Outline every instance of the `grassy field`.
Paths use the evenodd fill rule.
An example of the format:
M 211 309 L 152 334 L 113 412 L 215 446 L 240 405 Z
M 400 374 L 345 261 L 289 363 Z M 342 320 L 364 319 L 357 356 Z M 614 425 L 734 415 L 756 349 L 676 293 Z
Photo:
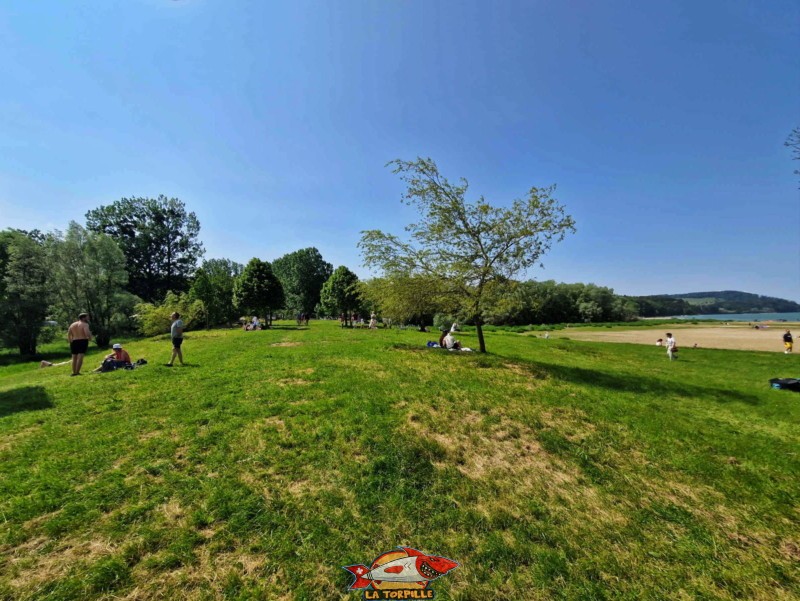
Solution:
M 672 364 L 657 347 L 536 338 L 505 333 L 486 334 L 490 356 L 425 349 L 424 343 L 436 335 L 396 330 L 339 330 L 338 324 L 313 322 L 308 330 L 284 324 L 272 330 L 190 332 L 184 344 L 187 367 L 163 368 L 171 346 L 165 338 L 129 342 L 130 355 L 151 362 L 137 371 L 68 377 L 69 366 L 41 369 L 0 356 L 0 600 L 131 599 L 360 599 L 341 566 L 366 562 L 400 544 L 454 559 L 462 565 L 433 585 L 438 599 L 800 599 L 800 394 L 770 390 L 768 378 L 800 376 L 800 357 L 760 352 L 693 350 Z M 51 360 L 67 353 L 61 344 L 49 348 Z M 97 366 L 101 352 L 94 350 L 86 365 Z M 471 334 L 463 337 L 467 346 L 478 346 Z

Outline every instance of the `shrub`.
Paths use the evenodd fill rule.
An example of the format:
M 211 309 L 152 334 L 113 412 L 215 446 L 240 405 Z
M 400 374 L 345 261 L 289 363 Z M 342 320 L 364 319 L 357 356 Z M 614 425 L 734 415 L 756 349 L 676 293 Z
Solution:
M 139 331 L 146 336 L 153 336 L 168 333 L 172 320 L 170 315 L 174 312 L 179 312 L 184 323 L 184 330 L 189 330 L 195 327 L 199 327 L 203 324 L 205 309 L 201 300 L 191 300 L 188 294 L 184 293 L 177 294 L 169 292 L 162 304 L 142 303 L 136 305 L 136 314 Z

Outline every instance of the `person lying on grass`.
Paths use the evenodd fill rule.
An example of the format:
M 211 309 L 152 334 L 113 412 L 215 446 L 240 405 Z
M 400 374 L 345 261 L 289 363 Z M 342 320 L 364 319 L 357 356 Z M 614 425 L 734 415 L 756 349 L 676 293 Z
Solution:
M 121 344 L 118 343 L 113 345 L 112 352 L 105 357 L 102 364 L 94 371 L 97 372 L 109 371 L 120 368 L 124 368 L 131 365 L 132 363 L 130 356 L 127 351 L 124 350 Z

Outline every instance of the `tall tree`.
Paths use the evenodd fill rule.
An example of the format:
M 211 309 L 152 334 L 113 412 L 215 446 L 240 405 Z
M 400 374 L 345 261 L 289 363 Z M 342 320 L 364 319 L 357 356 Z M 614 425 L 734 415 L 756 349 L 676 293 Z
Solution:
M 74 320 L 79 313 L 85 311 L 89 313 L 93 332 L 97 345 L 102 348 L 108 346 L 112 336 L 119 333 L 121 325 L 127 321 L 127 314 L 131 314 L 138 299 L 123 289 L 128 281 L 124 254 L 118 245 L 110 236 L 90 231 L 72 221 L 65 235 L 58 232 L 53 234 L 47 244 L 51 286 L 53 290 L 54 308 L 62 321 Z
M 418 275 L 436 279 L 445 287 L 445 297 L 451 301 L 458 313 L 476 325 L 480 352 L 486 351 L 482 327 L 490 298 L 496 297 L 514 276 L 537 264 L 554 242 L 561 241 L 568 232 L 574 231 L 574 221 L 552 197 L 554 186 L 543 188 L 531 187 L 525 200 L 515 200 L 509 208 L 493 207 L 481 196 L 475 203 L 468 203 L 465 198 L 469 183 L 463 177 L 459 185 L 452 184 L 440 174 L 434 160 L 419 158 L 414 161 L 395 160 L 389 163 L 408 187 L 402 198 L 405 203 L 418 209 L 422 219 L 405 227 L 411 240 L 405 240 L 378 230 L 363 231 L 359 244 L 366 265 L 377 268 L 390 275 Z
M 790 148 L 793 160 L 800 160 L 800 127 L 796 127 L 791 132 L 784 144 L 786 147 Z M 800 175 L 800 169 L 796 169 L 794 172 L 795 175 Z
M 363 283 L 361 288 L 363 297 L 375 306 L 383 316 L 387 317 L 400 324 L 411 323 L 418 325 L 421 331 L 427 326 L 433 324 L 434 315 L 447 307 L 437 280 L 420 276 L 409 276 L 395 275 L 390 277 L 374 278 Z
M 272 313 L 282 307 L 284 303 L 284 292 L 280 282 L 273 272 L 270 263 L 254 258 L 248 262 L 240 276 L 236 279 L 234 287 L 234 303 L 240 310 L 258 315 L 265 316 L 267 327 L 271 327 L 272 319 Z
M 241 264 L 225 259 L 211 259 L 203 262 L 202 266 L 197 270 L 190 292 L 191 297 L 202 301 L 205 307 L 206 327 L 227 323 L 237 318 L 236 314 L 233 295 L 235 280 L 241 275 L 243 268 Z
M 320 301 L 321 288 L 331 275 L 333 271 L 332 265 L 324 260 L 316 248 L 312 247 L 299 250 L 285 255 L 272 262 L 273 271 L 280 280 L 283 286 L 286 298 L 286 308 L 293 313 L 312 313 Z
M 328 314 L 333 315 L 344 313 L 345 317 L 345 323 L 351 325 L 351 313 L 359 308 L 361 302 L 358 276 L 344 266 L 339 266 L 332 274 L 322 287 L 321 296 L 321 303 L 324 309 Z
M 202 244 L 198 239 L 200 224 L 194 212 L 186 212 L 184 203 L 178 199 L 161 195 L 157 198 L 123 198 L 109 205 L 92 210 L 86 214 L 87 226 L 92 231 L 106 234 L 115 239 L 124 252 L 129 276 L 128 290 L 147 301 L 161 301 L 168 290 L 179 291 L 188 289 L 189 279 L 196 267 L 197 262 L 204 252 Z
M 49 305 L 50 289 L 48 283 L 47 263 L 41 238 L 21 231 L 8 230 L 0 233 L 0 337 L 6 346 L 16 346 L 22 355 L 35 355 L 39 336 L 43 323 L 46 318 Z

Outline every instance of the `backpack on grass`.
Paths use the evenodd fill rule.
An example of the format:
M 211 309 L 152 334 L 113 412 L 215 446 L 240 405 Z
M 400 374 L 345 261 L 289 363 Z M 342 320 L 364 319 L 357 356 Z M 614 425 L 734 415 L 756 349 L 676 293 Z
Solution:
M 796 392 L 800 392 L 800 379 L 792 378 L 774 378 L 769 380 L 772 388 L 782 390 L 790 390 Z

